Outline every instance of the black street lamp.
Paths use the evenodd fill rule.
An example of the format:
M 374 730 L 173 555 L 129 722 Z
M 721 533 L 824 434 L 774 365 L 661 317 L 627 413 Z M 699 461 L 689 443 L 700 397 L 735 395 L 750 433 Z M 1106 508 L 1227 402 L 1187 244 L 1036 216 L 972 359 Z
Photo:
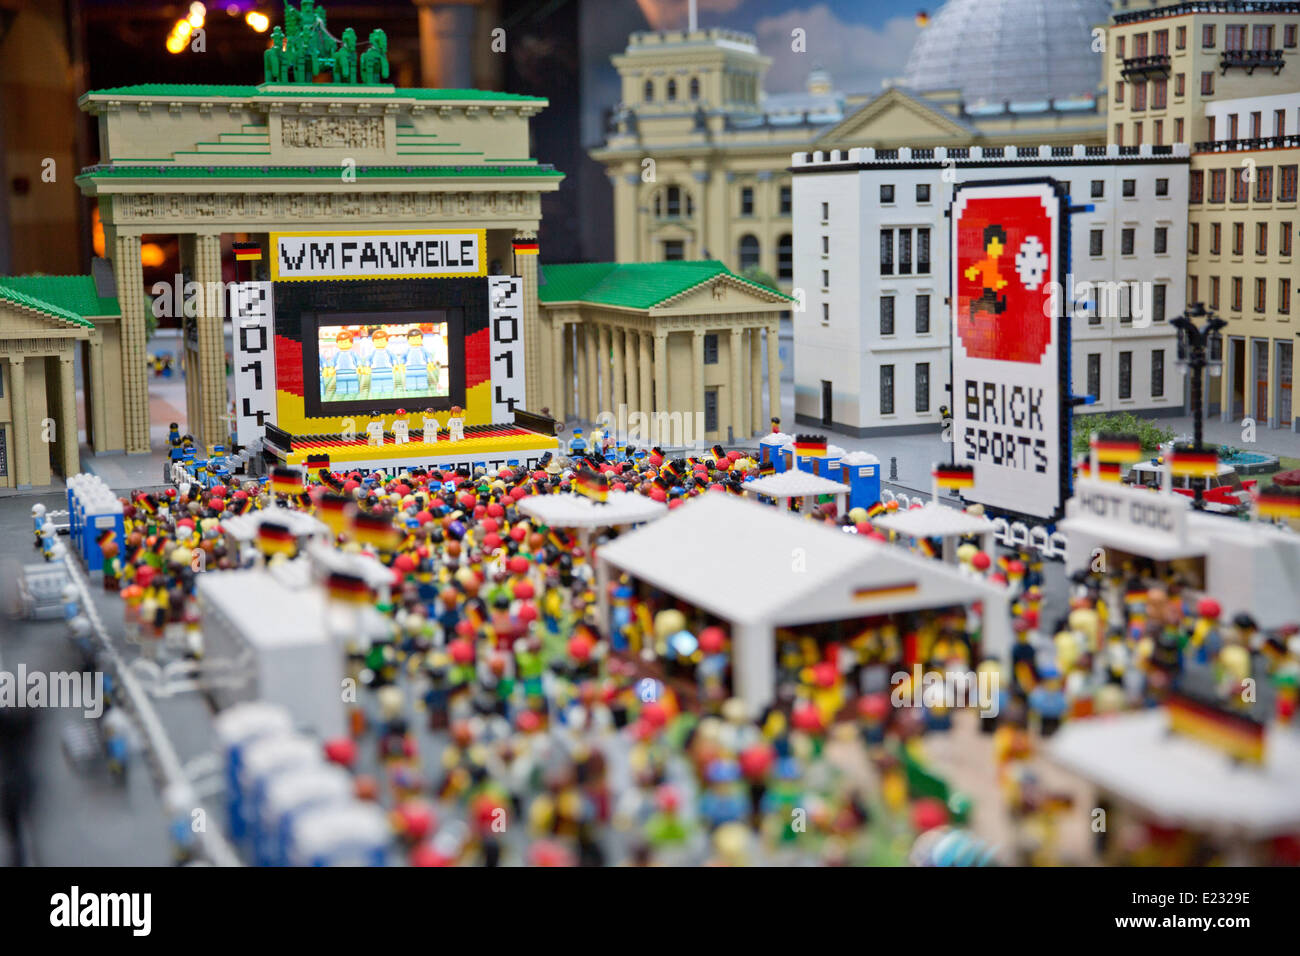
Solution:
M 1207 368 L 1215 378 L 1222 373 L 1222 337 L 1219 331 L 1228 324 L 1208 310 L 1198 301 L 1192 305 L 1181 315 L 1171 321 L 1171 325 L 1179 330 L 1177 350 L 1177 365 L 1180 370 L 1191 373 L 1190 396 L 1194 421 L 1194 451 L 1203 451 L 1203 373 Z M 1204 510 L 1204 478 L 1194 478 L 1194 508 Z M 1198 329 L 1195 320 L 1206 318 L 1204 325 Z

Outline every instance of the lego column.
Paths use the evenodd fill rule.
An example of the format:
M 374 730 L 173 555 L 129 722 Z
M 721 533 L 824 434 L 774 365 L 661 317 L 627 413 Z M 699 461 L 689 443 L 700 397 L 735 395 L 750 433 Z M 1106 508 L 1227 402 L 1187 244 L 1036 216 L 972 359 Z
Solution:
M 768 354 L 768 385 L 769 417 L 781 417 L 780 376 L 779 337 L 777 325 L 770 325 L 767 329 L 766 339 Z
M 57 424 L 61 455 L 61 467 L 65 479 L 80 472 L 78 427 L 76 398 L 74 354 L 70 349 L 58 356 L 59 417 Z
M 729 387 L 731 398 L 731 426 L 733 430 L 733 440 L 739 440 L 745 432 L 744 413 L 745 403 L 742 361 L 743 337 L 743 328 L 732 328 L 730 332 L 730 368 Z
M 640 228 L 637 198 L 641 175 L 630 166 L 624 168 L 628 171 L 610 175 L 614 195 L 615 259 L 619 262 L 631 262 L 638 261 L 637 245 Z
M 89 344 L 90 367 L 89 372 L 89 387 L 91 395 L 91 419 L 88 423 L 89 428 L 88 443 L 97 454 L 109 450 L 109 443 L 107 429 L 107 418 L 103 346 L 97 335 Z
M 572 332 L 574 348 L 574 362 L 576 374 L 576 393 L 574 415 L 579 419 L 585 418 L 589 407 L 588 402 L 587 379 L 587 363 L 585 355 L 585 335 L 583 326 L 580 321 L 572 325 Z
M 515 274 L 521 277 L 523 284 L 523 299 L 526 385 L 525 407 L 531 412 L 541 408 L 542 376 L 537 274 L 538 251 L 537 238 L 534 232 L 516 231 L 513 240 Z
M 565 325 L 556 314 L 550 318 L 552 343 L 551 356 L 552 381 L 550 391 L 551 404 L 550 402 L 551 416 L 558 421 L 564 421 L 566 400 L 564 371 L 565 361 Z
M 752 326 L 747 332 L 750 344 L 749 366 L 750 370 L 750 425 L 747 434 L 752 435 L 763 431 L 762 364 L 762 328 Z
M 654 335 L 653 360 L 654 366 L 654 393 L 650 411 L 669 411 L 668 398 L 667 339 L 668 335 L 666 331 L 656 331 Z
M 147 330 L 140 236 L 115 235 L 112 241 L 114 277 L 121 311 L 121 337 L 123 408 L 125 439 L 125 451 L 129 454 L 148 454 L 150 450 L 150 421 L 147 358 Z
M 651 367 L 651 334 L 643 331 L 640 336 L 639 374 L 640 388 L 638 400 L 639 404 L 639 410 L 648 415 L 653 411 L 653 385 Z
M 639 366 L 637 351 L 637 343 L 639 339 L 639 333 L 629 329 L 625 329 L 623 334 L 625 355 L 624 362 L 626 381 L 625 389 L 629 415 L 637 409 L 639 401 L 640 381 L 638 372 Z
M 704 345 L 705 333 L 703 329 L 696 328 L 692 330 L 692 367 L 693 389 L 692 403 L 694 407 L 688 410 L 691 415 L 703 412 L 705 407 L 704 358 Z
M 12 438 L 13 436 L 13 458 L 15 486 L 19 488 L 29 487 L 31 483 L 29 460 L 30 453 L 26 399 L 26 376 L 25 357 L 21 355 L 8 356 Z
M 193 404 L 187 410 L 190 430 L 206 451 L 216 444 L 227 445 L 229 431 L 225 419 L 228 401 L 225 368 L 224 329 L 220 234 L 208 233 L 182 237 L 182 261 L 188 251 L 192 275 L 201 292 L 196 298 L 196 322 L 198 346 L 198 369 L 187 369 L 187 375 L 196 376 Z
M 610 328 L 605 325 L 600 325 L 597 331 L 597 358 L 598 382 L 597 403 L 595 413 L 598 416 L 609 407 L 607 403 L 610 395 Z
M 598 399 L 597 355 L 597 331 L 594 325 L 586 324 L 583 330 L 583 359 L 586 372 L 585 403 L 585 413 L 584 418 L 589 422 L 593 422 L 599 410 Z
M 622 339 L 624 335 L 623 330 L 611 326 L 611 402 L 610 411 L 617 417 L 618 406 L 626 402 L 625 389 L 624 351 Z

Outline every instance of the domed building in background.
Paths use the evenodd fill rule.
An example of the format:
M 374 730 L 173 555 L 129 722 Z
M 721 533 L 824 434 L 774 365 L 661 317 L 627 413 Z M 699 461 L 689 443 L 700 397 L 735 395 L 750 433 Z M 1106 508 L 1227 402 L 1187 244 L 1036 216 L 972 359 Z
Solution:
M 899 85 L 913 91 L 959 90 L 966 104 L 1013 102 L 1024 103 L 1094 97 L 1102 80 L 1102 54 L 1093 51 L 1092 29 L 1107 23 L 1111 7 L 1109 0 L 949 0 L 932 17 L 915 44 Z

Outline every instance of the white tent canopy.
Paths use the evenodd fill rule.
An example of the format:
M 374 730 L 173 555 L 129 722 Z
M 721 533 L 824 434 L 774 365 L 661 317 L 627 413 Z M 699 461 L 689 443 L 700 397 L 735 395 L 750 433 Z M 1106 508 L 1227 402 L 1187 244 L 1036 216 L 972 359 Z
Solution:
M 296 537 L 303 537 L 311 535 L 329 535 L 329 529 L 320 521 L 308 513 L 275 506 L 221 520 L 221 528 L 227 535 L 240 542 L 252 541 L 263 523 L 270 522 L 282 524 Z
M 895 546 L 878 543 L 735 497 L 711 494 L 691 500 L 662 519 L 603 546 L 597 555 L 602 567 L 611 566 L 735 625 L 735 671 L 739 694 L 756 710 L 771 700 L 774 690 L 775 628 L 841 620 L 893 612 L 945 607 L 985 602 L 984 647 L 988 653 L 1001 653 L 1009 643 L 1006 590 Z
M 946 537 L 991 534 L 994 529 L 993 522 L 989 519 L 942 505 L 929 503 L 920 508 L 901 509 L 894 513 L 881 515 L 871 521 L 874 527 L 895 532 L 906 537 Z
M 1300 830 L 1300 737 L 1273 729 L 1268 734 L 1265 763 L 1259 767 L 1234 763 L 1228 755 L 1200 741 L 1168 732 L 1168 715 L 1163 709 L 1067 723 L 1053 738 L 1047 754 L 1055 762 L 1167 824 L 1208 832 L 1260 839 Z
M 758 478 L 744 483 L 743 487 L 744 491 L 781 499 L 785 498 L 847 493 L 850 489 L 848 485 L 801 470 L 789 470 L 781 473 Z
M 668 512 L 667 505 L 635 492 L 610 491 L 606 502 L 600 503 L 576 494 L 535 495 L 520 499 L 517 509 L 539 523 L 549 527 L 587 529 L 645 523 L 662 517 Z

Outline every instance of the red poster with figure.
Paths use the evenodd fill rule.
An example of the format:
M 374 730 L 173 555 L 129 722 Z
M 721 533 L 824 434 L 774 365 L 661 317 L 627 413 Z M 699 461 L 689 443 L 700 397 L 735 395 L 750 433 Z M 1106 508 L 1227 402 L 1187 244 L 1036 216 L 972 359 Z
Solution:
M 961 184 L 956 188 L 951 213 L 954 463 L 974 465 L 975 484 L 963 497 L 1006 511 L 1050 521 L 1060 515 L 1068 479 L 1068 325 L 1059 313 L 1065 269 L 1068 214 L 1064 187 L 1051 179 Z

